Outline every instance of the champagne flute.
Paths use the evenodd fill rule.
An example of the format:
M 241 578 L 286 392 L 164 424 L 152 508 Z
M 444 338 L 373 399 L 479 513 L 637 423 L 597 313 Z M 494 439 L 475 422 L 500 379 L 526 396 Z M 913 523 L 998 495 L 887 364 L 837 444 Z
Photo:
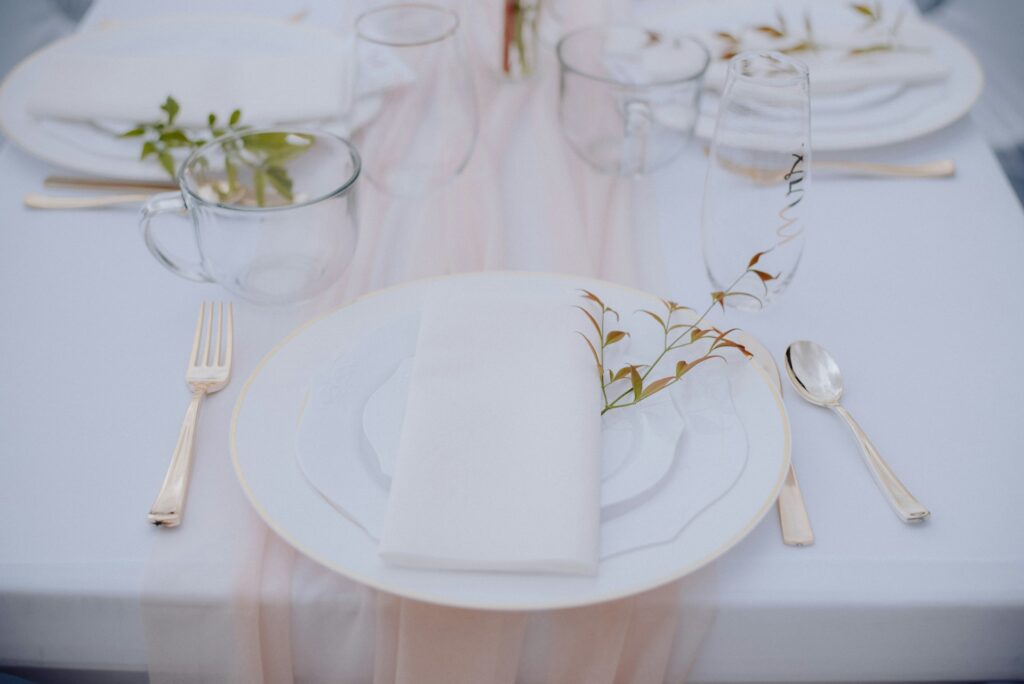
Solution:
M 706 270 L 715 289 L 743 292 L 753 296 L 728 297 L 725 302 L 740 308 L 756 309 L 777 298 L 791 282 L 801 259 L 806 231 L 807 192 L 810 182 L 811 154 L 809 82 L 807 66 L 778 52 L 743 52 L 732 59 L 720 101 L 705 186 L 702 220 L 702 249 Z M 763 251 L 756 268 L 776 279 L 764 281 L 755 273 L 749 273 L 733 286 L 734 281 L 754 255 Z

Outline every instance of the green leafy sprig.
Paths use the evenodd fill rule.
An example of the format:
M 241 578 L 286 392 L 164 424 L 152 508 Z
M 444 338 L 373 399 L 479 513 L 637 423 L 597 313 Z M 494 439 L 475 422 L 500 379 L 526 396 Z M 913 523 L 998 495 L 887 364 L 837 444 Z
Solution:
M 261 208 L 269 202 L 268 190 L 272 189 L 286 203 L 294 202 L 294 184 L 284 165 L 287 161 L 309 149 L 313 138 L 308 135 L 278 132 L 248 134 L 239 140 L 224 141 L 221 148 L 224 153 L 224 179 L 205 184 L 223 201 L 252 202 Z M 140 123 L 133 128 L 120 134 L 120 138 L 143 138 L 140 159 L 155 157 L 170 177 L 176 177 L 176 163 L 171 151 L 184 148 L 190 151 L 228 134 L 246 131 L 252 127 L 241 124 L 242 112 L 236 108 L 222 125 L 214 113 L 208 115 L 206 133 L 193 137 L 188 130 L 175 124 L 181 106 L 171 95 L 159 106 L 164 116 L 158 121 Z M 249 169 L 252 181 L 251 187 L 242 183 L 239 172 L 243 168 Z
M 752 294 L 734 289 L 748 275 L 755 275 L 767 291 L 767 283 L 780 277 L 755 268 L 766 251 L 755 254 L 750 260 L 746 269 L 726 290 L 713 292 L 711 304 L 691 323 L 675 322 L 674 317 L 681 312 L 698 313 L 694 309 L 663 299 L 664 313 L 659 313 L 644 309 L 639 311 L 657 323 L 663 332 L 662 351 L 648 364 L 627 364 L 617 369 L 607 368 L 605 350 L 631 335 L 628 331 L 619 329 L 620 315 L 593 292 L 582 290 L 581 297 L 599 309 L 596 315 L 584 306 L 576 306 L 586 317 L 596 336 L 596 341 L 583 332 L 578 332 L 585 342 L 592 356 L 598 371 L 603 402 L 602 415 L 612 410 L 632 406 L 684 379 L 688 373 L 701 364 L 713 359 L 726 360 L 720 352 L 733 348 L 749 358 L 753 355 L 742 345 L 729 337 L 736 329 L 722 330 L 712 325 L 702 324 L 717 304 L 724 309 L 726 299 L 732 297 L 750 297 L 760 302 L 759 298 Z M 702 353 L 691 360 L 676 357 L 673 353 L 688 350 L 696 345 L 703 345 Z M 666 360 L 675 360 L 669 372 L 655 379 L 651 379 Z M 613 318 L 615 329 L 610 329 Z
M 201 146 L 209 140 L 203 137 L 191 137 L 187 129 L 174 125 L 180 110 L 180 105 L 172 96 L 168 96 L 159 109 L 164 113 L 162 120 L 140 123 L 131 129 L 120 134 L 120 138 L 144 138 L 140 155 L 142 161 L 154 155 L 168 175 L 174 178 L 176 173 L 176 165 L 171 150 L 184 148 L 193 149 Z M 231 132 L 244 130 L 249 127 L 238 125 L 241 118 L 241 111 L 237 108 L 229 115 L 227 127 L 217 126 L 217 116 L 211 112 L 208 116 L 208 128 L 211 138 L 219 137 Z

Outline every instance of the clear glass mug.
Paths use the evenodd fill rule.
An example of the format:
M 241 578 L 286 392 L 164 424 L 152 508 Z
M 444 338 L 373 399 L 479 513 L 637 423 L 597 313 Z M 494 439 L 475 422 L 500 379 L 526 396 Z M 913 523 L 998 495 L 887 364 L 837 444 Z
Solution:
M 325 290 L 340 277 L 352 258 L 357 240 L 356 184 L 361 168 L 360 155 L 350 143 L 329 133 L 287 129 L 242 131 L 217 139 L 194 151 L 180 168 L 177 177 L 181 191 L 156 195 L 143 207 L 140 226 L 145 243 L 156 259 L 173 273 L 195 282 L 216 282 L 238 296 L 258 304 L 285 304 L 305 300 Z M 170 253 L 155 237 L 152 220 L 160 214 L 184 212 L 190 217 L 199 259 L 192 262 Z
M 560 65 L 559 118 L 564 135 L 575 152 L 598 171 L 619 176 L 635 176 L 650 172 L 666 165 L 678 156 L 691 137 L 699 112 L 702 81 L 710 59 L 707 49 L 695 38 L 658 34 L 639 27 L 625 26 L 597 26 L 572 31 L 560 40 L 556 49 Z
M 719 104 L 716 127 L 709 155 L 702 216 L 702 249 L 706 270 L 716 291 L 732 289 L 752 296 L 727 297 L 726 302 L 739 308 L 756 309 L 777 298 L 790 283 L 801 260 L 807 226 L 808 193 L 811 177 L 810 99 L 808 69 L 804 64 L 778 52 L 743 52 L 732 59 Z M 765 251 L 756 268 L 775 278 L 764 283 L 753 272 L 737 280 L 752 256 Z

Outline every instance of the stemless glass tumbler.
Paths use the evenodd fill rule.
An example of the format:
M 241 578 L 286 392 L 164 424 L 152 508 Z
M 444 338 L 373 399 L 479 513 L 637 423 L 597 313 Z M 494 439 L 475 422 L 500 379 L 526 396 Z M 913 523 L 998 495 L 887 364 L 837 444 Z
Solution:
M 407 196 L 423 195 L 454 179 L 467 165 L 475 145 L 478 127 L 477 107 L 473 82 L 460 40 L 458 15 L 448 9 L 428 4 L 400 4 L 380 7 L 362 14 L 356 21 L 356 95 L 381 98 L 377 114 L 354 133 L 354 139 L 363 156 L 365 173 L 372 183 L 392 194 Z M 381 65 L 386 65 L 391 83 L 381 92 L 370 80 L 379 77 Z
M 690 137 L 697 119 L 702 80 L 709 61 L 708 51 L 694 38 L 664 35 L 637 27 L 623 26 L 601 26 L 579 29 L 564 36 L 556 46 L 560 67 L 559 118 L 564 135 L 575 153 L 600 172 L 623 176 L 641 175 L 668 164 L 682 151 Z
M 360 156 L 347 141 L 327 133 L 296 130 L 256 130 L 237 133 L 215 139 L 192 153 L 178 172 L 179 192 L 156 195 L 144 206 L 140 223 L 146 244 L 158 261 L 180 277 L 199 282 L 216 282 L 243 298 L 260 304 L 283 304 L 305 300 L 321 292 L 338 279 L 353 257 L 357 236 L 355 190 L 360 171 Z M 200 260 L 191 263 L 173 254 L 157 240 L 151 220 L 160 213 L 183 213 L 189 215 Z
M 725 301 L 739 308 L 757 309 L 776 298 L 790 283 L 801 259 L 806 229 L 807 191 L 810 183 L 811 155 L 809 84 L 807 66 L 778 52 L 744 52 L 731 59 L 726 83 L 721 95 L 706 181 L 702 217 L 702 250 L 707 273 L 716 290 L 731 290 L 753 295 L 729 297 Z M 754 254 L 765 252 L 755 268 L 776 278 L 765 282 L 754 272 L 739 278 Z

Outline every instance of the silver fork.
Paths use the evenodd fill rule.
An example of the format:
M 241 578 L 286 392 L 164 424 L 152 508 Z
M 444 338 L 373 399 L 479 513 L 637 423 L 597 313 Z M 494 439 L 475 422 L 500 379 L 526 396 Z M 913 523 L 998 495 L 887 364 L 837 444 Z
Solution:
M 193 396 L 185 415 L 174 452 L 160 491 L 148 515 L 149 521 L 158 526 L 174 527 L 180 524 L 189 481 L 199 408 L 205 396 L 218 391 L 226 385 L 230 377 L 233 341 L 233 309 L 231 303 L 201 303 L 186 375 L 186 382 Z

